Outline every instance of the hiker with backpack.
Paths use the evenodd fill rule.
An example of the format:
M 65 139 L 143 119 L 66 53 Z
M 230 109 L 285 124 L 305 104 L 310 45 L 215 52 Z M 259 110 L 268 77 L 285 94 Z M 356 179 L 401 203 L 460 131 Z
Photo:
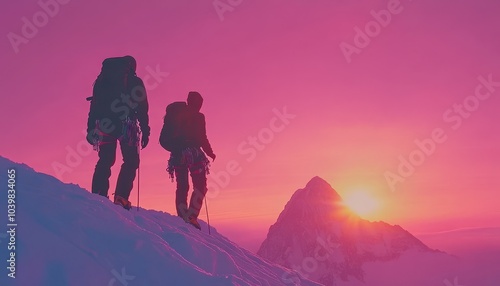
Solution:
M 111 168 L 114 164 L 116 159 L 116 150 L 119 143 L 123 159 L 114 194 L 114 203 L 128 209 L 132 207 L 128 199 L 133 186 L 139 164 L 139 147 L 144 148 L 148 145 L 150 132 L 148 112 L 148 104 L 146 92 L 143 81 L 136 74 L 136 60 L 131 56 L 108 58 L 103 61 L 101 71 L 94 83 L 92 97 L 86 99 L 91 102 L 87 125 L 87 140 L 98 153 L 98 159 L 92 180 L 92 193 L 108 197 L 109 181 L 111 174 Z
M 210 157 L 214 161 L 216 157 L 209 142 L 206 132 L 206 124 L 204 114 L 200 112 L 202 105 L 203 99 L 200 93 L 192 91 L 188 95 L 187 102 L 175 102 L 167 106 L 164 120 L 164 124 L 160 136 L 160 143 L 163 148 L 171 152 L 167 170 L 171 179 L 176 178 L 176 210 L 179 217 L 183 218 L 185 222 L 189 223 L 201 230 L 200 225 L 197 220 L 205 196 L 207 191 L 207 181 L 206 176 L 209 171 L 209 161 L 206 156 Z M 188 173 L 191 176 L 193 185 L 193 192 L 188 206 L 188 200 L 189 182 Z

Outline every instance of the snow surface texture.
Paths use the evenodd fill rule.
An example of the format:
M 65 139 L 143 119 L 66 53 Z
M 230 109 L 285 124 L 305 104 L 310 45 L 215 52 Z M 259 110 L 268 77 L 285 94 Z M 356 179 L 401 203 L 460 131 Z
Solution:
M 104 198 L 90 193 L 76 185 L 62 183 L 53 177 L 36 172 L 27 166 L 15 163 L 0 157 L 1 182 L 3 186 L 7 186 L 7 169 L 15 168 L 17 181 L 16 216 L 18 224 L 16 236 L 16 279 L 7 277 L 6 262 L 8 256 L 6 236 L 0 236 L 0 258 L 3 262 L 0 272 L 0 285 L 45 286 L 92 286 L 96 285 L 109 286 L 206 285 L 285 285 L 283 277 L 294 275 L 292 271 L 268 262 L 233 243 L 213 229 L 210 236 L 205 222 L 201 221 L 202 231 L 196 229 L 179 218 L 163 212 L 141 209 L 128 211 Z M 7 222 L 6 192 L 1 193 L 0 219 L 4 235 Z M 319 285 L 302 278 L 297 278 L 300 285 Z
M 297 190 L 285 207 L 275 224 L 271 226 L 267 237 L 257 254 L 271 261 L 295 270 L 303 276 L 326 285 L 363 285 L 368 286 L 415 285 L 474 286 L 499 286 L 500 283 L 491 283 L 494 279 L 475 276 L 464 268 L 459 258 L 428 247 L 415 237 L 399 226 L 393 226 L 383 222 L 371 222 L 364 220 L 353 214 L 342 204 L 342 199 L 328 183 L 319 177 L 315 177 L 302 189 Z M 293 285 L 299 276 L 286 276 L 286 283 Z M 467 281 L 471 284 L 465 284 L 460 281 Z

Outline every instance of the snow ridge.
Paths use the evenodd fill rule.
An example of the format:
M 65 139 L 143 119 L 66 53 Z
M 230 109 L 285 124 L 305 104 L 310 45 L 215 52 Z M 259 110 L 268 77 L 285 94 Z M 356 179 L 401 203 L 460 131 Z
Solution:
M 187 224 L 182 219 L 163 212 L 143 209 L 127 211 L 104 198 L 90 193 L 76 185 L 63 183 L 51 176 L 39 173 L 25 165 L 15 163 L 0 156 L 0 169 L 15 168 L 17 175 L 17 217 L 19 222 L 17 247 L 18 267 L 17 279 L 11 279 L 2 274 L 0 285 L 86 286 L 91 285 L 218 285 L 283 285 L 282 277 L 293 272 L 280 266 L 274 265 L 239 247 L 213 229 L 210 236 L 207 232 L 207 225 L 201 220 L 202 232 Z M 8 254 L 4 242 L 0 241 L 0 257 L 5 258 Z M 1 196 L 0 212 L 6 214 L 6 196 Z M 319 285 L 299 277 L 301 285 Z M 6 225 L 6 216 L 1 216 L 1 224 Z M 6 171 L 1 176 L 3 182 L 7 181 Z

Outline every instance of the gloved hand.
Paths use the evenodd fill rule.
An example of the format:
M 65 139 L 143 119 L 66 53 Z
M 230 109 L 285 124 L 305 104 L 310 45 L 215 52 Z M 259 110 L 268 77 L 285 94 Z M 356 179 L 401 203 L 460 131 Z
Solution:
M 209 154 L 207 154 L 212 160 L 212 162 L 214 162 L 216 157 L 217 156 L 213 153 Z
M 87 142 L 91 145 L 94 145 L 94 138 L 96 137 L 96 133 L 95 130 L 90 130 L 92 131 L 87 131 L 87 135 L 86 138 Z
M 149 141 L 149 135 L 144 135 L 144 133 L 141 139 L 141 149 L 143 149 L 148 145 Z

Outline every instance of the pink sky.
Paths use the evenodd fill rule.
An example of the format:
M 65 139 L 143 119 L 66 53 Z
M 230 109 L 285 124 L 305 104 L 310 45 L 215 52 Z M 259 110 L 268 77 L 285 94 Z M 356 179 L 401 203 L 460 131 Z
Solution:
M 43 10 L 35 0 L 3 4 L 0 31 L 5 36 L 1 44 L 3 107 L 0 123 L 4 134 L 0 143 L 0 155 L 89 189 L 97 154 L 82 149 L 89 105 L 84 99 L 91 94 L 91 87 L 104 58 L 129 54 L 137 59 L 139 76 L 147 80 L 152 132 L 151 143 L 141 154 L 141 206 L 174 213 L 174 187 L 165 171 L 168 154 L 157 143 L 165 107 L 170 102 L 185 99 L 189 90 L 197 90 L 204 96 L 208 135 L 217 156 L 211 174 L 221 179 L 229 164 L 239 165 L 226 185 L 216 190 L 213 176 L 208 200 L 212 224 L 229 237 L 251 249 L 260 243 L 294 191 L 317 175 L 328 181 L 343 196 L 360 187 L 382 202 L 382 207 L 367 218 L 400 225 L 413 232 L 432 232 L 467 227 L 499 226 L 500 176 L 500 129 L 494 123 L 499 122 L 500 87 L 480 87 L 481 94 L 490 93 L 489 99 L 478 99 L 475 95 L 479 75 L 500 83 L 498 16 L 500 4 L 495 1 L 371 1 L 364 3 L 345 1 L 243 1 L 219 17 L 211 1 L 153 1 L 135 2 L 90 0 L 61 3 L 44 25 L 15 47 L 9 42 L 9 32 L 23 37 L 23 19 L 43 21 Z M 407 158 L 418 148 L 414 141 L 428 139 L 436 128 L 446 137 L 404 181 L 396 184 L 394 192 L 384 176 L 387 171 L 397 174 L 400 155 Z M 363 29 L 374 20 L 373 13 L 389 7 L 394 14 L 379 31 L 372 31 L 370 41 L 347 59 L 339 46 L 342 42 L 355 46 L 356 27 Z M 472 109 L 458 121 L 454 106 L 465 102 Z M 260 135 L 265 144 L 259 151 L 250 145 L 247 138 Z M 80 150 L 79 161 L 66 163 L 69 150 Z M 284 125 L 274 110 L 284 110 L 292 115 Z M 57 175 L 53 164 L 65 164 L 72 171 Z M 119 159 L 113 170 L 111 194 L 120 164 Z M 169 75 L 155 78 L 150 71 L 156 68 Z M 131 197 L 134 204 L 137 192 L 134 188 Z

